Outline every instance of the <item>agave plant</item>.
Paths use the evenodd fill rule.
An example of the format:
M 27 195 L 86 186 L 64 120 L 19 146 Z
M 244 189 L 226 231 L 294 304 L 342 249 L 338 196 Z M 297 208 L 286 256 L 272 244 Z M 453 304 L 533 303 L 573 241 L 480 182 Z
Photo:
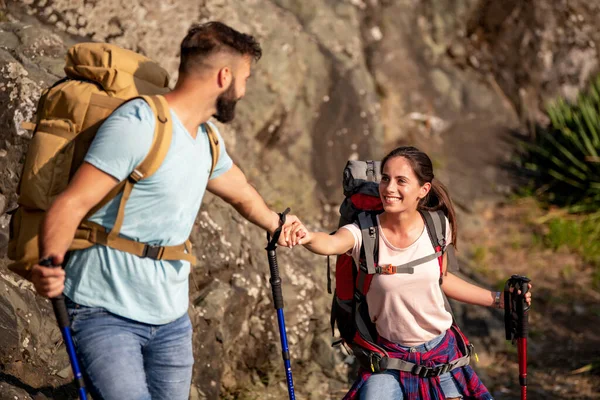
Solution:
M 537 136 L 534 143 L 528 145 L 529 161 L 525 166 L 536 173 L 538 187 L 543 189 L 538 191 L 545 199 L 555 204 L 568 207 L 571 212 L 590 212 L 600 209 L 600 75 L 591 85 L 587 92 L 580 95 L 575 103 L 569 103 L 560 98 L 546 108 L 551 121 L 550 127 Z

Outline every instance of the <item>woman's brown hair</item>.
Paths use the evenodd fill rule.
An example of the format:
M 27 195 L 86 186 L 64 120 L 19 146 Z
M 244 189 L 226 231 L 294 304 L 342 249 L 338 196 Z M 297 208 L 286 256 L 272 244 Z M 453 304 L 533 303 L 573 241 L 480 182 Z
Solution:
M 457 244 L 457 227 L 455 210 L 447 189 L 440 181 L 434 178 L 432 161 L 427 154 L 412 146 L 403 146 L 395 149 L 385 156 L 381 163 L 381 169 L 382 173 L 385 165 L 390 159 L 397 157 L 404 157 L 410 164 L 421 186 L 427 183 L 431 183 L 431 188 L 426 197 L 420 200 L 418 207 L 419 210 L 426 210 L 433 211 L 442 210 L 447 217 L 449 221 L 452 232 L 452 241 L 455 248 Z

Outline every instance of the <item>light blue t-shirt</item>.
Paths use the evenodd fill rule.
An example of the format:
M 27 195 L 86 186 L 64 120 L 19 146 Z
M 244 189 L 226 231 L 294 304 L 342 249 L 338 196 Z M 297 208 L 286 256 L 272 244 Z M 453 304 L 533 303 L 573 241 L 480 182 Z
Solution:
M 188 278 L 191 263 L 184 261 L 165 261 L 143 258 L 99 245 L 87 249 L 73 252 L 66 267 L 65 295 L 77 303 L 93 307 L 102 307 L 115 314 L 137 321 L 150 324 L 162 324 L 170 322 L 184 315 L 188 308 Z M 201 127 L 194 139 L 188 132 L 171 109 L 173 125 L 172 143 L 164 161 L 155 174 L 135 184 L 126 206 L 121 236 L 152 245 L 178 245 L 188 240 L 208 182 L 211 165 L 211 153 L 207 135 Z M 84 160 L 121 181 L 126 178 L 148 153 L 154 136 L 155 118 L 148 104 L 140 99 L 129 102 L 114 112 L 99 129 Z M 90 220 L 111 229 L 114 224 L 121 196 L 119 195 L 94 214 Z M 231 169 L 232 163 L 219 134 L 220 156 L 211 180 Z

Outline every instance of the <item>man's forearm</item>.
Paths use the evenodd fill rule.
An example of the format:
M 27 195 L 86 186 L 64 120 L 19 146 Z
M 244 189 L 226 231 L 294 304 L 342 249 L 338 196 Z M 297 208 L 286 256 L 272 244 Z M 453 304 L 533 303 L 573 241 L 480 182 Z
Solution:
M 49 209 L 41 225 L 39 238 L 40 254 L 41 257 L 52 255 L 61 257 L 65 254 L 72 242 L 78 226 L 85 215 L 85 212 L 81 211 L 79 207 L 67 198 L 59 196 Z
M 236 202 L 232 202 L 231 204 L 239 214 L 252 223 L 271 233 L 279 226 L 279 218 L 278 214 L 270 209 L 256 190 L 249 184 L 242 197 Z

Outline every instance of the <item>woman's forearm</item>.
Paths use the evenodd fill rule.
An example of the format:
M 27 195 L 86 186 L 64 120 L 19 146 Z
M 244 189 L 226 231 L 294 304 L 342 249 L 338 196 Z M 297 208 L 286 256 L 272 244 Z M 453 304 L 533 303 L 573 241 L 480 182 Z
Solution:
M 314 253 L 322 255 L 336 255 L 343 254 L 352 249 L 354 242 L 354 238 L 351 232 L 346 229 L 339 229 L 335 234 L 331 235 L 324 232 L 312 232 L 309 234 L 307 239 L 303 239 L 299 242 L 309 250 Z
M 488 290 L 482 288 L 467 282 L 449 272 L 443 279 L 442 289 L 447 296 L 455 300 L 466 303 L 471 304 L 491 307 L 495 306 L 495 298 L 496 292 Z

